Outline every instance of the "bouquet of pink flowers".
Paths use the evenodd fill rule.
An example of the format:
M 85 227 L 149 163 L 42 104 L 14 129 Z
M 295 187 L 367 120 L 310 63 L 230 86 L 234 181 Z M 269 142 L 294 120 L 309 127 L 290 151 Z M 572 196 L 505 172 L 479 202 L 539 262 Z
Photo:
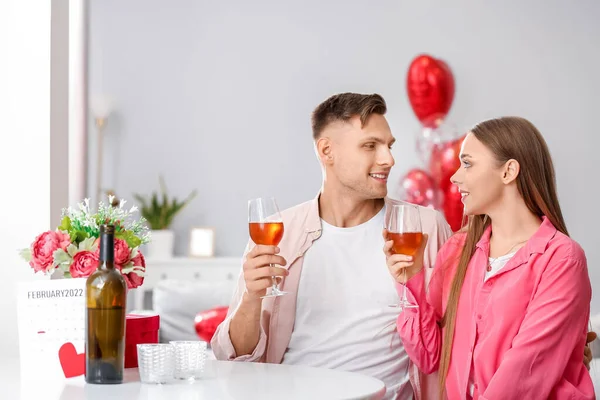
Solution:
M 130 217 L 138 208 L 134 206 L 128 210 L 124 208 L 126 201 L 122 199 L 118 206 L 112 207 L 114 197 L 110 195 L 108 204 L 100 202 L 96 214 L 91 211 L 89 205 L 89 199 L 85 199 L 83 203 L 78 203 L 78 209 L 69 208 L 62 210 L 62 218 L 61 223 L 56 230 L 45 232 L 36 237 L 30 247 L 21 251 L 21 256 L 26 260 L 36 273 L 52 274 L 56 269 L 61 270 L 65 278 L 82 278 L 87 277 L 97 269 L 99 257 L 99 247 L 100 225 L 105 224 L 111 224 L 115 226 L 115 239 L 114 258 L 115 268 L 119 270 L 124 277 L 129 288 L 136 288 L 143 283 L 146 265 L 144 257 L 138 247 L 150 241 L 150 232 L 144 224 L 146 220 L 142 217 L 136 220 Z

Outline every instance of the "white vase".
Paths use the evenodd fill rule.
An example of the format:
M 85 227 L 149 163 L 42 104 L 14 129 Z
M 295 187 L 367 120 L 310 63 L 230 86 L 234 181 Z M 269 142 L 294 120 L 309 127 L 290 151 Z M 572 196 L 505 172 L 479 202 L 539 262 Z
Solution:
M 174 232 L 171 230 L 152 230 L 151 235 L 151 241 L 147 244 L 148 258 L 157 259 L 169 259 L 173 257 L 174 241 Z

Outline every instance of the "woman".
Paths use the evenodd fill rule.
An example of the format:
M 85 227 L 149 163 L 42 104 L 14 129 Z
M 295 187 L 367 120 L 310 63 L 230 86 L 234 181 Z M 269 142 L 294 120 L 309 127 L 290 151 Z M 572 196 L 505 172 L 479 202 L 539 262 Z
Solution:
M 439 371 L 441 395 L 453 399 L 594 399 L 594 389 L 588 372 L 582 360 L 590 308 L 591 290 L 584 251 L 568 234 L 557 197 L 553 165 L 546 143 L 536 128 L 525 119 L 508 117 L 483 122 L 474 127 L 464 140 L 460 155 L 461 166 L 450 180 L 460 188 L 465 211 L 469 218 L 467 227 L 449 239 L 439 252 L 431 281 L 426 294 L 422 258 L 426 238 L 415 258 L 390 253 L 392 241 L 386 243 L 387 265 L 401 288 L 406 267 L 409 300 L 418 304 L 418 308 L 406 308 L 398 317 L 398 329 L 407 353 L 424 373 Z

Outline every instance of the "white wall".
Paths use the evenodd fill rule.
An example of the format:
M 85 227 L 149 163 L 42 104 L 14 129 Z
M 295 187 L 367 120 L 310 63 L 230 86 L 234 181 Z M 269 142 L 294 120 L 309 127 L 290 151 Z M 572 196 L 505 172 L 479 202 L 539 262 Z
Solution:
M 70 162 L 77 152 L 69 152 L 69 143 L 71 136 L 69 130 L 69 116 L 70 112 L 69 105 L 70 90 L 69 69 L 69 30 L 70 26 L 69 11 L 69 0 L 51 0 L 51 52 L 50 56 L 51 62 L 50 90 L 51 94 L 50 105 L 50 224 L 53 229 L 61 224 L 61 209 L 69 205 L 69 187 L 72 175 L 69 170 Z
M 4 357 L 16 356 L 18 352 L 15 285 L 18 281 L 34 279 L 31 268 L 18 257 L 17 250 L 28 246 L 36 235 L 50 228 L 50 25 L 50 2 L 45 1 L 7 0 L 0 2 L 0 52 L 3 60 L 0 64 L 0 119 L 2 126 L 2 143 L 0 147 L 0 181 L 2 185 L 0 200 L 0 217 L 2 221 L 0 232 L 0 253 L 2 257 L 2 278 L 0 282 L 2 297 L 0 304 L 0 354 Z
M 595 211 L 598 196 L 596 156 L 600 142 L 595 116 L 600 89 L 599 2 L 519 1 L 488 2 L 303 0 L 282 2 L 273 0 L 215 2 L 191 0 L 91 0 L 89 94 L 106 93 L 113 97 L 118 109 L 107 127 L 105 184 L 127 199 L 134 192 L 149 192 L 157 187 L 157 175 L 162 172 L 172 193 L 180 197 L 197 187 L 200 197 L 174 221 L 178 237 L 177 254 L 185 254 L 190 225 L 208 225 L 217 227 L 217 252 L 221 255 L 240 255 L 246 240 L 246 200 L 254 196 L 275 195 L 283 208 L 313 197 L 320 187 L 320 173 L 312 148 L 309 117 L 313 108 L 331 94 L 343 91 L 379 92 L 388 100 L 390 125 L 400 142 L 394 148 L 397 164 L 391 182 L 392 191 L 401 174 L 417 163 L 413 139 L 418 126 L 405 95 L 405 74 L 412 57 L 426 51 L 447 61 L 455 74 L 457 91 L 450 119 L 462 128 L 487 118 L 510 114 L 525 116 L 538 126 L 547 139 L 556 163 L 560 198 L 572 237 L 580 241 L 587 253 L 595 291 L 600 290 L 600 251 L 597 246 L 600 217 Z M 600 302 L 595 297 L 593 311 L 600 312 Z M 91 179 L 95 161 L 91 153 Z
M 68 204 L 74 206 L 86 196 L 87 170 L 87 120 L 88 116 L 87 85 L 87 0 L 67 0 L 68 4 L 69 30 L 68 41 L 69 45 L 68 50 L 68 75 L 69 79 L 68 86 L 68 162 L 70 167 L 68 172 L 69 180 Z

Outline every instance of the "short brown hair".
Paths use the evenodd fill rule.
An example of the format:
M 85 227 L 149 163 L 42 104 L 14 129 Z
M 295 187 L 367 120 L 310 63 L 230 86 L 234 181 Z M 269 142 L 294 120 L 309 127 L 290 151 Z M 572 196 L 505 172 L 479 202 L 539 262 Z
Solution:
M 317 140 L 326 126 L 333 122 L 338 121 L 346 122 L 355 116 L 359 116 L 362 126 L 366 123 L 368 118 L 374 113 L 384 115 L 387 110 L 386 102 L 381 95 L 377 94 L 340 93 L 332 96 L 316 107 L 312 114 L 312 122 L 313 138 Z

